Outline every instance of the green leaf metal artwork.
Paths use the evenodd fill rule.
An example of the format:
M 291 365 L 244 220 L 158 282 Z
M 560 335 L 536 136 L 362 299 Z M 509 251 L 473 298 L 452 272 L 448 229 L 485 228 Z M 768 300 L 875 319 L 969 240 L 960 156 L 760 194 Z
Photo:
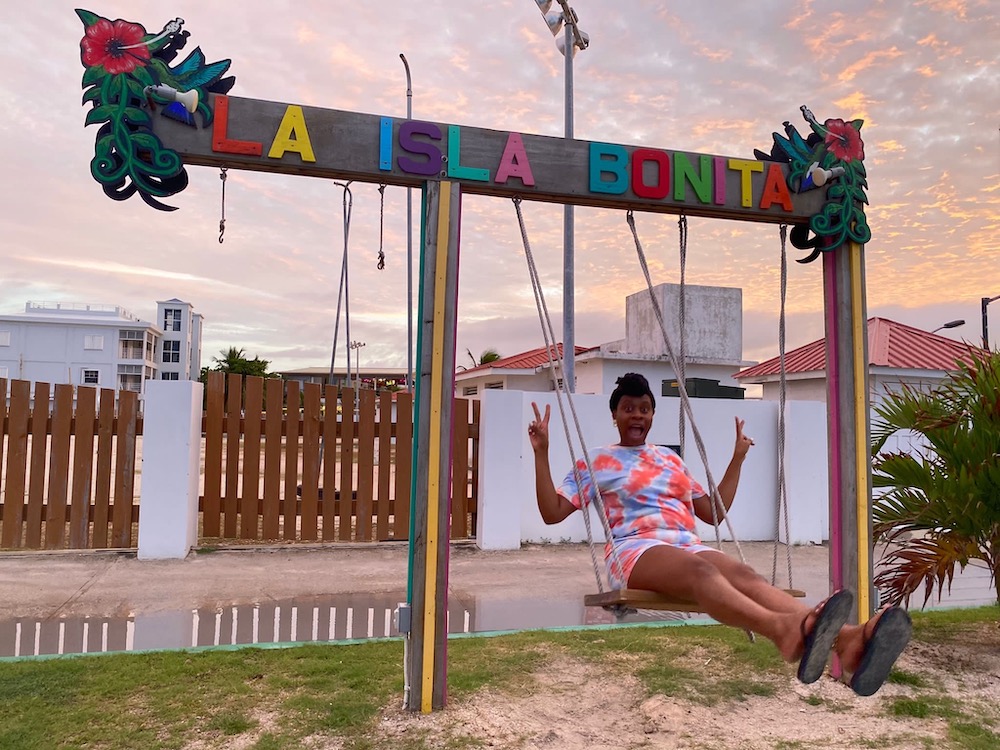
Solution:
M 83 103 L 92 105 L 85 118 L 85 125 L 99 124 L 91 167 L 92 175 L 111 199 L 124 200 L 137 193 L 150 206 L 167 212 L 176 209 L 157 200 L 178 193 L 187 186 L 188 178 L 179 154 L 164 146 L 152 129 L 153 116 L 164 116 L 198 128 L 196 115 L 200 116 L 202 128 L 211 124 L 213 113 L 207 103 L 207 92 L 226 94 L 236 82 L 234 76 L 223 77 L 232 62 L 228 60 L 207 64 L 201 49 L 197 48 L 180 63 L 171 67 L 171 63 L 187 42 L 190 32 L 182 31 L 183 19 L 176 18 L 165 25 L 159 33 L 149 34 L 142 25 L 118 19 L 113 22 L 88 11 L 77 9 L 86 31 L 80 43 L 83 74 Z
M 770 153 L 754 150 L 757 159 L 789 163 L 788 186 L 795 192 L 826 188 L 826 200 L 821 211 L 812 216 L 808 225 L 799 225 L 792 228 L 790 238 L 795 247 L 812 250 L 811 254 L 798 262 L 807 263 L 813 261 L 823 252 L 832 251 L 848 242 L 863 244 L 870 240 L 871 234 L 863 208 L 868 201 L 865 191 L 867 184 L 864 163 L 864 145 L 860 133 L 863 120 L 829 119 L 820 124 L 804 104 L 800 109 L 812 132 L 804 139 L 789 122 L 783 122 L 785 134 L 773 133 L 773 144 Z

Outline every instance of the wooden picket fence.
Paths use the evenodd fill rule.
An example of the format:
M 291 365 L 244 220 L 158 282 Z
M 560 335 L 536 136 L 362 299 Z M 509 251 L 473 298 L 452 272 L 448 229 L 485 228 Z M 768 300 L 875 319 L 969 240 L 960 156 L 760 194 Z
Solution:
M 115 390 L 36 383 L 32 397 L 30 381 L 11 380 L 9 401 L 6 380 L 0 381 L 0 549 L 133 548 L 137 540 L 136 445 L 142 430 L 137 393 Z
M 369 542 L 408 539 L 413 439 L 413 404 L 411 394 L 346 389 L 211 372 L 206 389 L 206 406 L 202 421 L 203 442 L 200 538 L 207 544 L 228 540 Z M 133 548 L 137 546 L 142 421 L 136 392 L 36 383 L 33 397 L 29 381 L 13 380 L 9 399 L 0 398 L 0 549 L 70 549 Z M 479 402 L 455 398 L 452 443 L 452 537 L 466 538 L 475 534 L 479 456 Z M 0 379 L 0 394 L 6 393 L 7 381 Z
M 210 373 L 206 389 L 204 487 L 200 500 L 203 540 L 220 539 L 366 542 L 408 539 L 413 439 L 413 403 L 411 394 L 372 391 L 279 380 Z M 452 443 L 452 538 L 464 538 L 474 534 L 478 484 L 479 402 L 455 398 Z

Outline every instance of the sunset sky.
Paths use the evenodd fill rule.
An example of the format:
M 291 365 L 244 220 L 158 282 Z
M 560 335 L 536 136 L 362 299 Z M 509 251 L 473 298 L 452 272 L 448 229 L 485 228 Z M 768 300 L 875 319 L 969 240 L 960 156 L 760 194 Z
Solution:
M 222 182 L 213 168 L 189 167 L 189 188 L 166 201 L 180 210 L 157 212 L 135 197 L 119 203 L 108 199 L 89 173 L 97 126 L 84 127 L 80 43 L 84 29 L 73 8 L 139 23 L 152 33 L 177 16 L 191 36 L 179 59 L 200 45 L 208 60 L 232 59 L 233 96 L 400 117 L 407 113 L 403 52 L 412 68 L 414 119 L 553 136 L 563 135 L 564 63 L 533 0 L 387 2 L 165 2 L 104 0 L 92 6 L 49 0 L 9 13 L 0 30 L 2 141 L 0 314 L 20 312 L 27 301 L 118 304 L 151 321 L 159 300 L 180 297 L 205 316 L 204 364 L 230 345 L 272 361 L 272 370 L 329 365 L 343 252 L 342 190 L 327 180 L 230 170 L 226 184 L 226 242 L 218 242 Z M 805 104 L 820 118 L 863 119 L 872 241 L 866 247 L 868 313 L 929 329 L 960 317 L 967 325 L 942 334 L 978 342 L 981 335 L 980 298 L 1000 295 L 1000 9 L 994 0 L 817 0 L 702 3 L 578 0 L 572 3 L 592 44 L 575 58 L 575 136 L 579 139 L 751 158 L 787 120 L 808 134 L 798 107 Z M 543 344 L 512 204 L 506 199 L 466 196 L 463 208 L 458 340 L 458 364 L 490 347 L 510 355 Z M 384 211 L 385 270 L 376 269 L 381 220 L 378 185 L 354 183 L 349 247 L 351 338 L 364 342 L 362 366 L 406 366 L 406 190 L 386 188 Z M 689 221 L 687 283 L 743 288 L 745 360 L 761 360 L 777 354 L 780 244 L 776 225 L 693 218 Z M 623 212 L 581 207 L 576 212 L 576 344 L 592 346 L 624 337 L 625 296 L 645 288 Z M 558 332 L 562 302 L 562 208 L 553 204 L 525 203 L 528 230 Z M 821 264 L 789 263 L 788 348 L 823 336 Z M 677 216 L 639 213 L 637 221 L 655 283 L 678 280 Z M 1000 343 L 1000 299 L 990 307 L 990 343 Z M 342 332 L 337 365 L 345 362 Z M 807 255 L 789 246 L 790 259 Z

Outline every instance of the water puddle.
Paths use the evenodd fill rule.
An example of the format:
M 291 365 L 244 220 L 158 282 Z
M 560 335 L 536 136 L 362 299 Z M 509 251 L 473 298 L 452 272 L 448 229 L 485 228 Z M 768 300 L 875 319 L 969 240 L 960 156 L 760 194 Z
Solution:
M 399 636 L 394 613 L 400 602 L 405 601 L 405 591 L 382 593 L 361 593 L 267 601 L 241 605 L 210 607 L 113 617 L 59 616 L 38 619 L 18 618 L 0 621 L 0 658 L 109 652 L 121 652 L 219 646 L 298 642 L 332 642 Z M 500 598 L 454 592 L 449 596 L 448 633 L 478 633 L 614 623 L 614 616 L 598 608 L 585 608 L 578 599 Z M 628 616 L 624 622 L 684 619 L 685 615 L 663 612 L 642 612 Z

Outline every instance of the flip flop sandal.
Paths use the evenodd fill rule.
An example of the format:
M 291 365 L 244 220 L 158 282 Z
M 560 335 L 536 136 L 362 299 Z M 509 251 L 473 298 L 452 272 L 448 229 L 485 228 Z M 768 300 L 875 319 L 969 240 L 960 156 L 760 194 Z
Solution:
M 863 696 L 870 696 L 877 692 L 888 677 L 894 664 L 908 643 L 912 632 L 912 622 L 908 613 L 897 605 L 884 611 L 877 621 L 870 637 L 866 640 L 861 660 L 850 681 L 850 685 L 856 694 Z
M 815 682 L 822 676 L 839 632 L 849 619 L 853 608 L 854 596 L 850 591 L 842 590 L 835 593 L 820 605 L 812 630 L 806 633 L 807 614 L 801 624 L 804 643 L 804 648 L 799 664 L 797 676 L 800 681 L 806 684 Z

